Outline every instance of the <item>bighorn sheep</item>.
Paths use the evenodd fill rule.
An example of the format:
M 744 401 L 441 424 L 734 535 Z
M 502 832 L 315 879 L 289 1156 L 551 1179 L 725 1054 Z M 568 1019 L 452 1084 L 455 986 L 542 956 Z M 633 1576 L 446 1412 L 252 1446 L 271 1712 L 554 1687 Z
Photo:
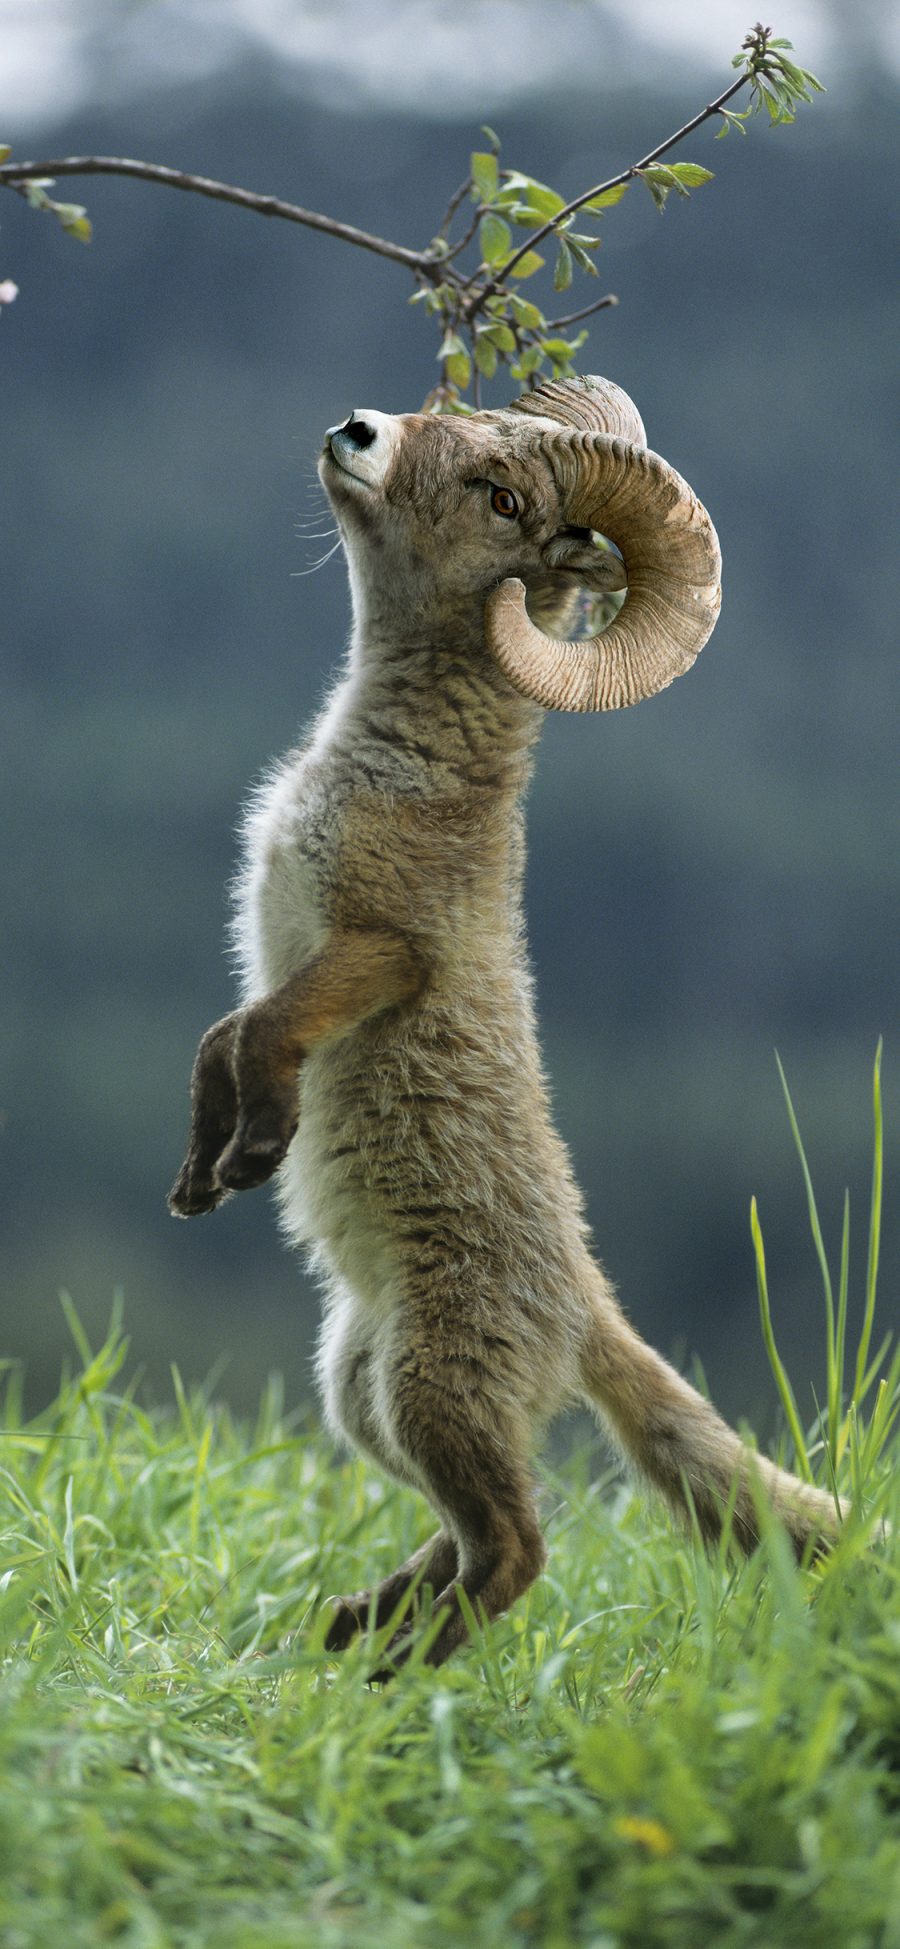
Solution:
M 328 1296 L 318 1369 L 330 1426 L 433 1504 L 441 1525 L 432 1542 L 376 1587 L 340 1600 L 325 1643 L 341 1649 L 371 1614 L 381 1624 L 427 1583 L 443 1618 L 427 1656 L 438 1664 L 467 1636 L 458 1590 L 488 1619 L 507 1607 L 537 1576 L 546 1557 L 530 1483 L 530 1454 L 551 1416 L 574 1398 L 592 1402 L 627 1455 L 678 1511 L 691 1506 L 705 1535 L 717 1534 L 726 1508 L 739 1543 L 754 1546 L 761 1491 L 782 1518 L 798 1551 L 835 1528 L 830 1500 L 747 1449 L 707 1402 L 636 1335 L 588 1250 L 581 1201 L 550 1114 L 538 1049 L 521 915 L 522 802 L 544 709 L 599 710 L 632 705 L 688 669 L 717 621 L 721 559 L 712 522 L 682 477 L 650 450 L 634 404 L 611 382 L 591 378 L 544 385 L 509 408 L 460 419 L 357 410 L 327 434 L 319 468 L 347 550 L 355 621 L 348 668 L 309 738 L 264 784 L 248 817 L 237 930 L 246 1001 L 204 1035 L 193 1072 L 190 1149 L 169 1200 L 174 1213 L 190 1217 L 275 1174 L 287 1232 L 311 1247 Z M 604 634 L 569 642 L 580 590 L 622 588 L 625 604 Z M 409 1654 L 410 1613 L 388 1649 L 391 1670 Z

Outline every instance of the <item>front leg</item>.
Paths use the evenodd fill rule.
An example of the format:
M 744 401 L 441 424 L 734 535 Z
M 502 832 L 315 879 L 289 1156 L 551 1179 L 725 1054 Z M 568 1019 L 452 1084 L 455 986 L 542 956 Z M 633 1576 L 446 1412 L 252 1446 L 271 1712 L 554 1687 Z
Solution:
M 269 995 L 217 1023 L 201 1040 L 192 1078 L 192 1127 L 186 1159 L 168 1199 L 172 1214 L 187 1217 L 213 1209 L 230 1191 L 251 1188 L 269 1179 L 282 1162 L 298 1123 L 297 1077 L 302 1061 L 318 1044 L 351 1029 L 374 1014 L 412 998 L 423 986 L 424 968 L 405 938 L 386 930 L 334 930 L 326 946 Z
M 234 1061 L 235 1044 L 240 1012 L 236 1011 L 213 1025 L 201 1039 L 192 1071 L 191 1084 L 192 1121 L 186 1156 L 168 1198 L 169 1208 L 173 1215 L 186 1218 L 213 1210 L 228 1193 L 216 1175 L 217 1161 L 234 1133 L 238 1115 L 238 1103 Z

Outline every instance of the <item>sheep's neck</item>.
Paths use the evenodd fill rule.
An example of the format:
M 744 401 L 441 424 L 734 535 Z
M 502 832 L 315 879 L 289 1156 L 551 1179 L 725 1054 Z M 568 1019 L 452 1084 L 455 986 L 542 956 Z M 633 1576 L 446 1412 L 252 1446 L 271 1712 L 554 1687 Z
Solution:
M 543 720 L 543 711 L 516 694 L 488 654 L 480 633 L 473 641 L 425 631 L 416 639 L 371 641 L 355 644 L 351 662 L 349 714 L 362 746 L 392 754 L 421 776 L 426 790 L 430 778 L 441 790 L 498 790 L 518 797 L 530 775 L 532 754 Z

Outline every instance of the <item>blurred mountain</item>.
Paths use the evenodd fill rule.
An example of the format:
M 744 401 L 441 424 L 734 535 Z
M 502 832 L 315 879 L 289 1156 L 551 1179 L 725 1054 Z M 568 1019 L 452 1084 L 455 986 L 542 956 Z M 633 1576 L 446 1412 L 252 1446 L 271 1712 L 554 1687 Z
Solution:
M 172 1358 L 194 1377 L 227 1358 L 220 1388 L 248 1407 L 269 1367 L 283 1368 L 295 1397 L 307 1392 L 316 1300 L 278 1239 L 265 1193 L 193 1226 L 173 1226 L 163 1203 L 185 1136 L 188 1074 L 197 1037 L 232 996 L 222 945 L 238 808 L 254 776 L 291 741 L 339 662 L 349 615 L 341 559 L 298 579 L 327 547 L 314 465 L 322 428 L 355 405 L 415 408 L 434 379 L 433 347 L 396 268 L 317 236 L 148 186 L 95 179 L 65 191 L 88 202 L 96 233 L 89 252 L 7 197 L 0 268 L 22 291 L 0 322 L 0 612 L 4 948 L 0 972 L 3 1354 L 26 1360 L 36 1403 L 55 1384 L 65 1339 L 55 1292 L 66 1285 L 93 1329 L 122 1284 L 136 1353 L 158 1386 Z M 530 917 L 546 1048 L 560 1122 L 573 1148 L 600 1250 L 638 1324 L 665 1349 L 697 1350 L 726 1409 L 765 1414 L 770 1398 L 758 1336 L 746 1209 L 758 1193 L 785 1349 L 801 1377 L 821 1381 L 815 1267 L 772 1051 L 778 1045 L 793 1085 L 833 1246 L 845 1182 L 854 1195 L 857 1290 L 868 1196 L 870 1059 L 896 1016 L 900 855 L 891 818 L 896 765 L 895 597 L 885 572 L 891 549 L 887 399 L 898 329 L 888 247 L 894 205 L 894 103 L 874 79 L 864 105 L 819 104 L 795 126 L 714 143 L 705 129 L 683 153 L 717 170 L 717 181 L 660 219 L 636 188 L 608 217 L 599 270 L 621 304 L 595 324 L 583 365 L 618 379 L 639 401 L 652 443 L 686 474 L 715 517 L 724 549 L 725 599 L 720 627 L 690 678 L 633 714 L 596 722 L 548 721 L 531 808 Z M 281 89 L 273 67 L 249 60 L 240 74 L 170 88 L 29 139 L 27 152 L 139 154 L 290 197 L 411 244 L 426 240 L 479 135 L 476 127 L 312 105 Z M 642 152 L 696 108 L 699 97 L 660 98 L 630 90 L 592 107 L 559 94 L 503 119 L 504 158 L 573 193 Z M 884 1292 L 897 1268 L 898 1216 L 889 1199 Z

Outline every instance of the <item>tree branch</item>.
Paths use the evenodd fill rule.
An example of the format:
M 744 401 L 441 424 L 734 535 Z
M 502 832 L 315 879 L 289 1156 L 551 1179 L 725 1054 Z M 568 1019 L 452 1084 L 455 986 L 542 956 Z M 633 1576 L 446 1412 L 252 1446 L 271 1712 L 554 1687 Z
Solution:
M 412 271 L 429 277 L 439 261 L 427 252 L 414 251 L 352 226 L 273 196 L 261 195 L 211 179 L 186 173 L 169 167 L 127 158 L 99 156 L 84 156 L 37 162 L 10 162 L 0 165 L 0 185 L 19 190 L 29 180 L 73 175 L 106 174 L 142 179 L 238 205 L 263 215 L 279 217 L 328 234 L 403 264 Z
M 285 200 L 165 166 L 122 157 L 76 156 L 37 162 L 8 161 L 9 149 L 0 147 L 0 184 L 54 216 L 70 234 L 89 242 L 90 226 L 82 207 L 50 199 L 46 189 L 59 177 L 106 174 L 150 181 L 293 222 L 334 237 L 404 266 L 417 287 L 410 302 L 423 302 L 441 333 L 441 382 L 429 397 L 428 410 L 470 411 L 460 396 L 473 384 L 478 406 L 482 377 L 492 378 L 499 365 L 510 365 L 516 378 L 531 382 L 549 360 L 555 373 L 568 373 L 579 345 L 547 338 L 618 302 L 612 293 L 553 321 L 511 286 L 514 280 L 539 267 L 542 261 L 522 264 L 547 237 L 556 236 L 562 244 L 553 287 L 565 290 L 575 266 L 594 271 L 585 249 L 598 240 L 566 231 L 574 213 L 607 197 L 613 202 L 632 179 L 643 177 L 661 208 L 671 188 L 709 179 L 710 171 L 653 169 L 663 156 L 709 119 L 721 114 L 724 128 L 765 106 L 772 121 L 791 121 L 798 100 L 811 101 L 822 85 L 784 56 L 789 41 L 773 39 L 771 29 L 756 23 L 732 64 L 742 70 L 723 92 L 637 162 L 567 202 L 518 171 L 500 170 L 490 158 L 473 156 L 470 175 L 455 189 L 437 234 L 424 250 L 414 250 Z M 511 234 L 507 219 L 539 223 L 508 256 Z M 725 105 L 749 83 L 751 108 L 736 118 Z M 481 229 L 476 268 L 468 274 L 458 266 Z M 0 285 L 0 306 L 17 295 L 11 279 Z M 471 190 L 475 207 L 468 220 L 459 214 Z M 515 201 L 519 187 L 535 196 L 532 206 Z M 454 241 L 451 231 L 458 217 L 462 232 Z
M 550 234 L 558 232 L 567 219 L 592 200 L 632 180 L 695 129 L 721 110 L 728 101 L 754 77 L 748 69 L 717 98 L 638 162 L 575 198 L 541 226 L 531 233 L 503 265 L 503 277 L 507 278 L 521 259 L 534 249 Z M 478 289 L 474 309 L 481 309 L 485 300 L 497 290 L 497 280 Z

